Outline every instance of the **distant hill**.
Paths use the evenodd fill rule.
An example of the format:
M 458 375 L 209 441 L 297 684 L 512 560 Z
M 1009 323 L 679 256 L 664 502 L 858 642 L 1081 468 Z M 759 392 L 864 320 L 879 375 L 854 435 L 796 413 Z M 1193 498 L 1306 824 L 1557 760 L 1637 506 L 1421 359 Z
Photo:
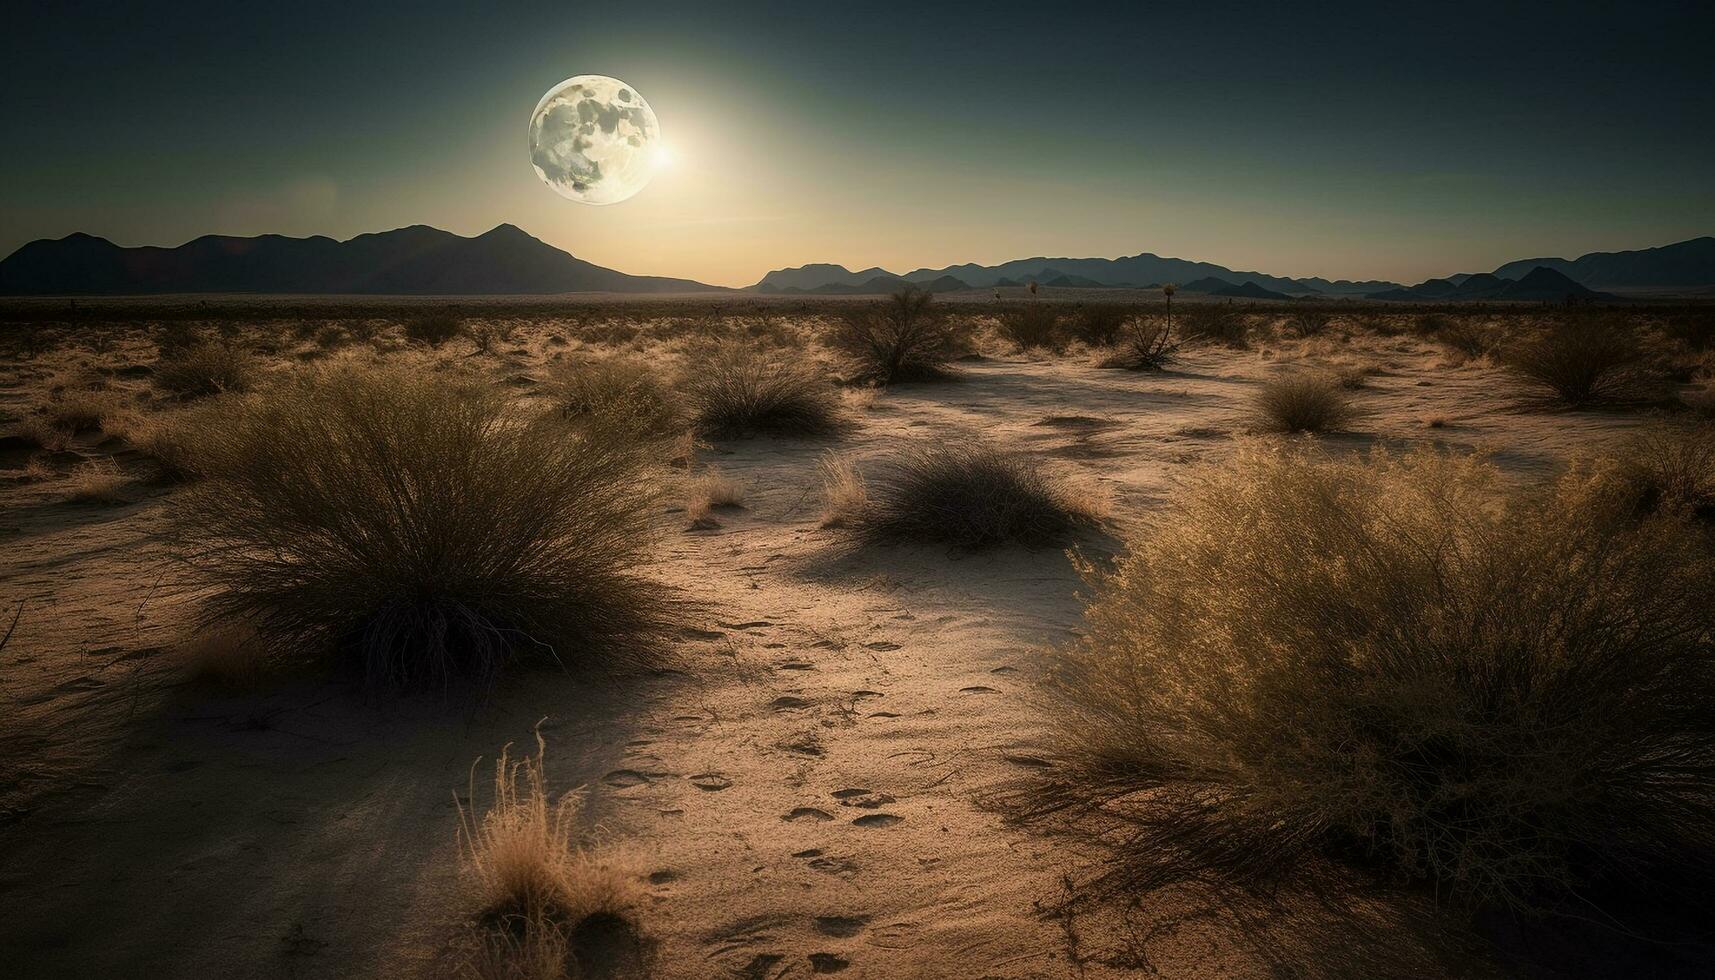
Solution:
M 853 287 L 863 285 L 878 277 L 903 278 L 878 267 L 853 272 L 841 265 L 826 263 L 815 263 L 771 272 L 750 289 L 762 292 L 814 292 L 820 287 L 833 285 Z
M 972 288 L 967 284 L 950 276 L 924 283 L 913 283 L 896 275 L 884 273 L 862 282 L 853 283 L 837 282 L 826 283 L 812 288 L 792 286 L 770 291 L 790 295 L 877 295 L 893 293 L 903 288 L 914 286 L 932 293 L 963 291 Z
M 1551 268 L 1540 266 L 1532 269 L 1516 280 L 1486 273 L 1461 275 L 1456 278 L 1432 279 L 1413 287 L 1381 291 L 1369 294 L 1368 299 L 1406 301 L 1473 302 L 1489 300 L 1562 302 L 1570 298 L 1583 300 L 1616 298 L 1608 294 L 1594 291 Z
M 81 233 L 27 244 L 0 263 L 0 295 L 114 295 L 204 292 L 354 294 L 545 294 L 592 291 L 643 293 L 718 291 L 722 289 L 689 280 L 629 275 L 575 258 L 507 223 L 470 239 L 423 225 L 358 236 L 344 242 L 321 236 L 306 238 L 205 236 L 175 248 L 118 246 L 107 240 Z
M 1715 237 L 1706 236 L 1669 245 L 1639 250 L 1589 253 L 1575 260 L 1560 258 L 1525 259 L 1505 264 L 1495 270 L 1494 275 L 1520 281 L 1538 267 L 1550 269 L 1578 283 L 1594 288 L 1656 287 L 1689 287 L 1715 285 Z

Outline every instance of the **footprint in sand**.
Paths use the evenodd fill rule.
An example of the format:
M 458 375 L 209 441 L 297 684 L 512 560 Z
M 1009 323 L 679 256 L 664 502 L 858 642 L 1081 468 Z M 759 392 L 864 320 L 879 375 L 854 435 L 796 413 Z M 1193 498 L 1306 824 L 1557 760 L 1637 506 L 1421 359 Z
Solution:
M 882 652 L 898 650 L 902 648 L 900 644 L 884 641 L 878 641 L 862 645 L 867 649 Z
M 881 828 L 890 827 L 903 822 L 904 818 L 896 815 L 885 813 L 876 813 L 859 817 L 852 821 L 853 825 L 868 828 Z
M 676 871 L 668 869 L 669 870 L 662 870 L 651 873 L 648 877 L 649 882 L 654 885 L 664 885 L 678 880 L 682 876 Z
M 1006 761 L 1022 767 L 1040 769 L 1052 767 L 1052 763 L 1047 760 L 1035 756 L 1015 754 L 1008 754 L 1003 756 Z
M 786 661 L 774 665 L 775 669 L 784 670 L 810 670 L 815 669 L 815 664 L 805 661 Z
M 964 687 L 960 689 L 960 693 L 974 694 L 993 693 L 997 693 L 997 690 L 990 687 L 977 685 Z
M 688 777 L 691 784 L 701 790 L 712 792 L 719 791 L 729 788 L 733 785 L 731 780 L 718 773 L 703 773 Z
M 812 973 L 817 974 L 827 974 L 840 972 L 846 969 L 851 965 L 849 961 L 835 954 L 823 952 L 809 954 Z
M 770 627 L 774 624 L 770 621 L 760 620 L 755 621 L 750 621 L 734 623 L 728 623 L 722 622 L 718 624 L 724 628 L 736 630 L 743 630 Z
M 601 779 L 604 783 L 616 787 L 628 787 L 645 784 L 651 782 L 649 777 L 638 771 L 627 769 L 620 769 L 608 773 Z
M 839 801 L 839 805 L 864 809 L 874 809 L 896 801 L 891 795 L 860 788 L 849 788 L 836 791 L 831 794 Z
M 877 711 L 869 714 L 867 717 L 872 718 L 895 718 L 900 717 L 900 713 L 885 711 Z
M 786 822 L 802 822 L 806 821 L 821 822 L 826 822 L 834 819 L 830 813 L 814 807 L 797 807 L 781 818 Z
M 831 915 L 814 917 L 813 926 L 818 933 L 835 938 L 850 938 L 857 935 L 869 921 L 868 916 L 848 916 Z
M 770 707 L 777 711 L 802 709 L 810 706 L 810 702 L 802 698 L 787 695 L 776 698 L 770 703 Z

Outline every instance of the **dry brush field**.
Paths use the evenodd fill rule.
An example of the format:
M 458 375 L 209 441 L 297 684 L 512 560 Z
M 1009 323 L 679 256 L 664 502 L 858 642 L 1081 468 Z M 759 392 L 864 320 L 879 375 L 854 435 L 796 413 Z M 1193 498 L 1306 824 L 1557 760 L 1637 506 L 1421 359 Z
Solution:
M 928 977 L 1706 975 L 1715 963 L 1708 904 L 1715 833 L 1715 310 L 1702 309 L 1175 304 L 991 303 L 903 294 L 884 300 L 415 301 L 240 298 L 11 302 L 0 317 L 0 955 L 17 976 Z

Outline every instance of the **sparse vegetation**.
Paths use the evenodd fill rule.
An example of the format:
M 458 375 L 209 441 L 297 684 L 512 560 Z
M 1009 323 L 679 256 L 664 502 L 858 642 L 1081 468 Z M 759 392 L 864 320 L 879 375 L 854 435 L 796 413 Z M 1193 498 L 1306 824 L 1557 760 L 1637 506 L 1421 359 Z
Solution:
M 843 422 L 837 390 L 820 373 L 802 363 L 735 344 L 717 350 L 687 370 L 684 386 L 698 433 L 720 438 L 735 437 L 758 433 L 786 436 L 827 436 L 837 431 Z
M 836 323 L 831 341 L 855 364 L 857 380 L 885 385 L 897 382 L 936 380 L 948 377 L 947 363 L 958 345 L 953 321 L 934 308 L 932 294 L 916 287 L 906 287 L 883 302 L 847 310 Z
M 847 463 L 824 462 L 828 525 L 846 527 L 871 540 L 937 541 L 969 549 L 1011 542 L 1039 545 L 1056 542 L 1100 515 L 1101 507 L 1090 494 L 1075 490 L 1028 453 L 973 436 L 957 440 L 906 447 L 877 467 L 866 479 Z
M 1136 895 L 1181 881 L 1273 882 L 1318 856 L 1344 857 L 1427 882 L 1456 903 L 1544 910 L 1576 890 L 1581 910 L 1615 882 L 1663 887 L 1674 871 L 1715 861 L 1715 672 L 1710 671 L 1712 565 L 1674 513 L 1639 518 L 1605 466 L 1580 466 L 1545 489 L 1509 492 L 1485 461 L 1427 453 L 1346 463 L 1283 447 L 1248 446 L 1230 463 L 1201 471 L 1189 491 L 1110 573 L 1085 567 L 1095 590 L 1084 638 L 1063 653 L 1056 671 L 1065 767 L 1028 806 L 1034 819 L 1063 819 L 1104 838 L 1118 858 L 1089 883 L 1091 894 Z
M 515 332 L 515 325 L 509 320 L 485 318 L 472 323 L 465 329 L 475 346 L 478 355 L 491 355 L 499 344 L 511 342 Z
M 643 892 L 621 863 L 601 859 L 578 841 L 581 796 L 571 792 L 551 801 L 544 773 L 545 745 L 538 734 L 536 756 L 514 761 L 505 748 L 496 762 L 491 801 L 487 812 L 477 815 L 474 766 L 469 809 L 459 800 L 459 837 L 465 873 L 472 889 L 472 904 L 481 912 L 480 933 L 465 970 L 466 975 L 483 978 L 524 977 L 546 980 L 579 975 L 575 937 L 587 925 L 599 919 L 633 933 Z
M 1133 318 L 1133 314 L 1127 307 L 1112 303 L 1080 304 L 1068 318 L 1068 330 L 1072 337 L 1092 347 L 1109 347 L 1123 339 L 1128 324 Z
M 1569 407 L 1582 407 L 1625 395 L 1637 380 L 1634 369 L 1642 356 L 1635 336 L 1625 325 L 1606 318 L 1577 317 L 1558 320 L 1549 327 L 1508 347 L 1504 352 L 1504 361 L 1526 383 L 1553 396 Z
M 241 348 L 213 342 L 207 342 L 180 349 L 159 359 L 154 369 L 153 379 L 156 386 L 169 393 L 187 399 L 248 390 L 258 372 L 255 357 Z
M 1647 427 L 1631 439 L 1616 455 L 1621 486 L 1634 495 L 1636 507 L 1641 513 L 1682 512 L 1707 521 L 1715 521 L 1715 423 L 1681 425 L 1658 423 Z
M 1288 317 L 1287 324 L 1296 336 L 1307 338 L 1324 334 L 1332 324 L 1332 316 L 1328 312 L 1317 310 L 1301 310 Z
M 1264 381 L 1256 395 L 1255 406 L 1264 426 L 1289 433 L 1307 432 L 1316 433 L 1338 430 L 1351 422 L 1356 415 L 1349 392 L 1337 377 L 1326 373 L 1307 370 L 1291 370 Z
M 176 495 L 174 513 L 179 555 L 197 584 L 213 587 L 203 603 L 203 625 L 248 621 L 274 650 L 327 654 L 355 668 L 373 691 L 449 686 L 461 680 L 486 690 L 509 660 L 527 655 L 564 665 L 597 664 L 636 654 L 663 619 L 663 590 L 633 572 L 646 550 L 651 502 L 645 455 L 629 434 L 588 426 L 569 437 L 564 428 L 518 417 L 500 393 L 478 384 L 401 371 L 344 369 L 310 372 L 227 406 L 195 433 L 200 480 Z
M 1123 344 L 1100 362 L 1103 367 L 1117 367 L 1135 370 L 1160 370 L 1173 360 L 1181 346 L 1167 321 L 1138 315 L 1130 321 L 1130 329 Z
M 460 335 L 464 330 L 463 321 L 458 317 L 449 313 L 433 313 L 409 319 L 404 326 L 404 334 L 408 340 L 436 348 Z
M 686 432 L 690 424 L 687 411 L 672 388 L 671 371 L 634 357 L 613 355 L 566 360 L 556 367 L 549 386 L 551 397 L 557 402 L 563 416 L 580 424 L 623 429 L 646 441 L 670 440 Z
M 1175 319 L 1180 336 L 1187 340 L 1218 344 L 1238 349 L 1246 347 L 1248 343 L 1248 327 L 1241 313 L 1229 303 L 1186 303 L 1181 305 Z
M 1064 346 L 1065 338 L 1061 330 L 1061 318 L 1050 304 L 1032 301 L 1018 309 L 1001 314 L 997 322 L 1000 335 L 1021 351 L 1038 350 L 1060 350 Z
M 107 504 L 118 504 L 128 502 L 122 490 L 129 481 L 122 470 L 107 458 L 88 460 L 78 465 L 69 478 L 68 500 L 78 503 Z
M 43 409 L 43 416 L 51 426 L 66 433 L 77 434 L 101 430 L 105 424 L 120 412 L 120 401 L 113 392 L 87 388 L 64 392 L 47 402 Z

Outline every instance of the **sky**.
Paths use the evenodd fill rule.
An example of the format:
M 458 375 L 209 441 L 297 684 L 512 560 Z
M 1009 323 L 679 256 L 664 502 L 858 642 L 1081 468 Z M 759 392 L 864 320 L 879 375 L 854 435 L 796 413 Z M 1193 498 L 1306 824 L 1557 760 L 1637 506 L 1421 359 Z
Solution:
M 581 258 L 624 271 L 747 286 L 772 269 L 818 261 L 897 271 L 1037 256 L 1167 255 L 1278 275 L 1405 281 L 1492 268 L 1512 259 L 1647 247 L 1715 233 L 1715 3 L 1686 2 L 1357 4 L 1217 3 L 1017 4 L 611 3 L 292 3 L 62 3 L 13 6 L 0 35 L 0 256 L 31 240 L 84 231 L 127 245 L 177 245 L 206 233 L 350 236 L 420 223 L 471 236 L 506 221 Z M 598 208 L 561 199 L 532 170 L 525 132 L 537 100 L 562 79 L 587 72 L 623 78 L 651 103 L 674 162 L 630 201 Z

